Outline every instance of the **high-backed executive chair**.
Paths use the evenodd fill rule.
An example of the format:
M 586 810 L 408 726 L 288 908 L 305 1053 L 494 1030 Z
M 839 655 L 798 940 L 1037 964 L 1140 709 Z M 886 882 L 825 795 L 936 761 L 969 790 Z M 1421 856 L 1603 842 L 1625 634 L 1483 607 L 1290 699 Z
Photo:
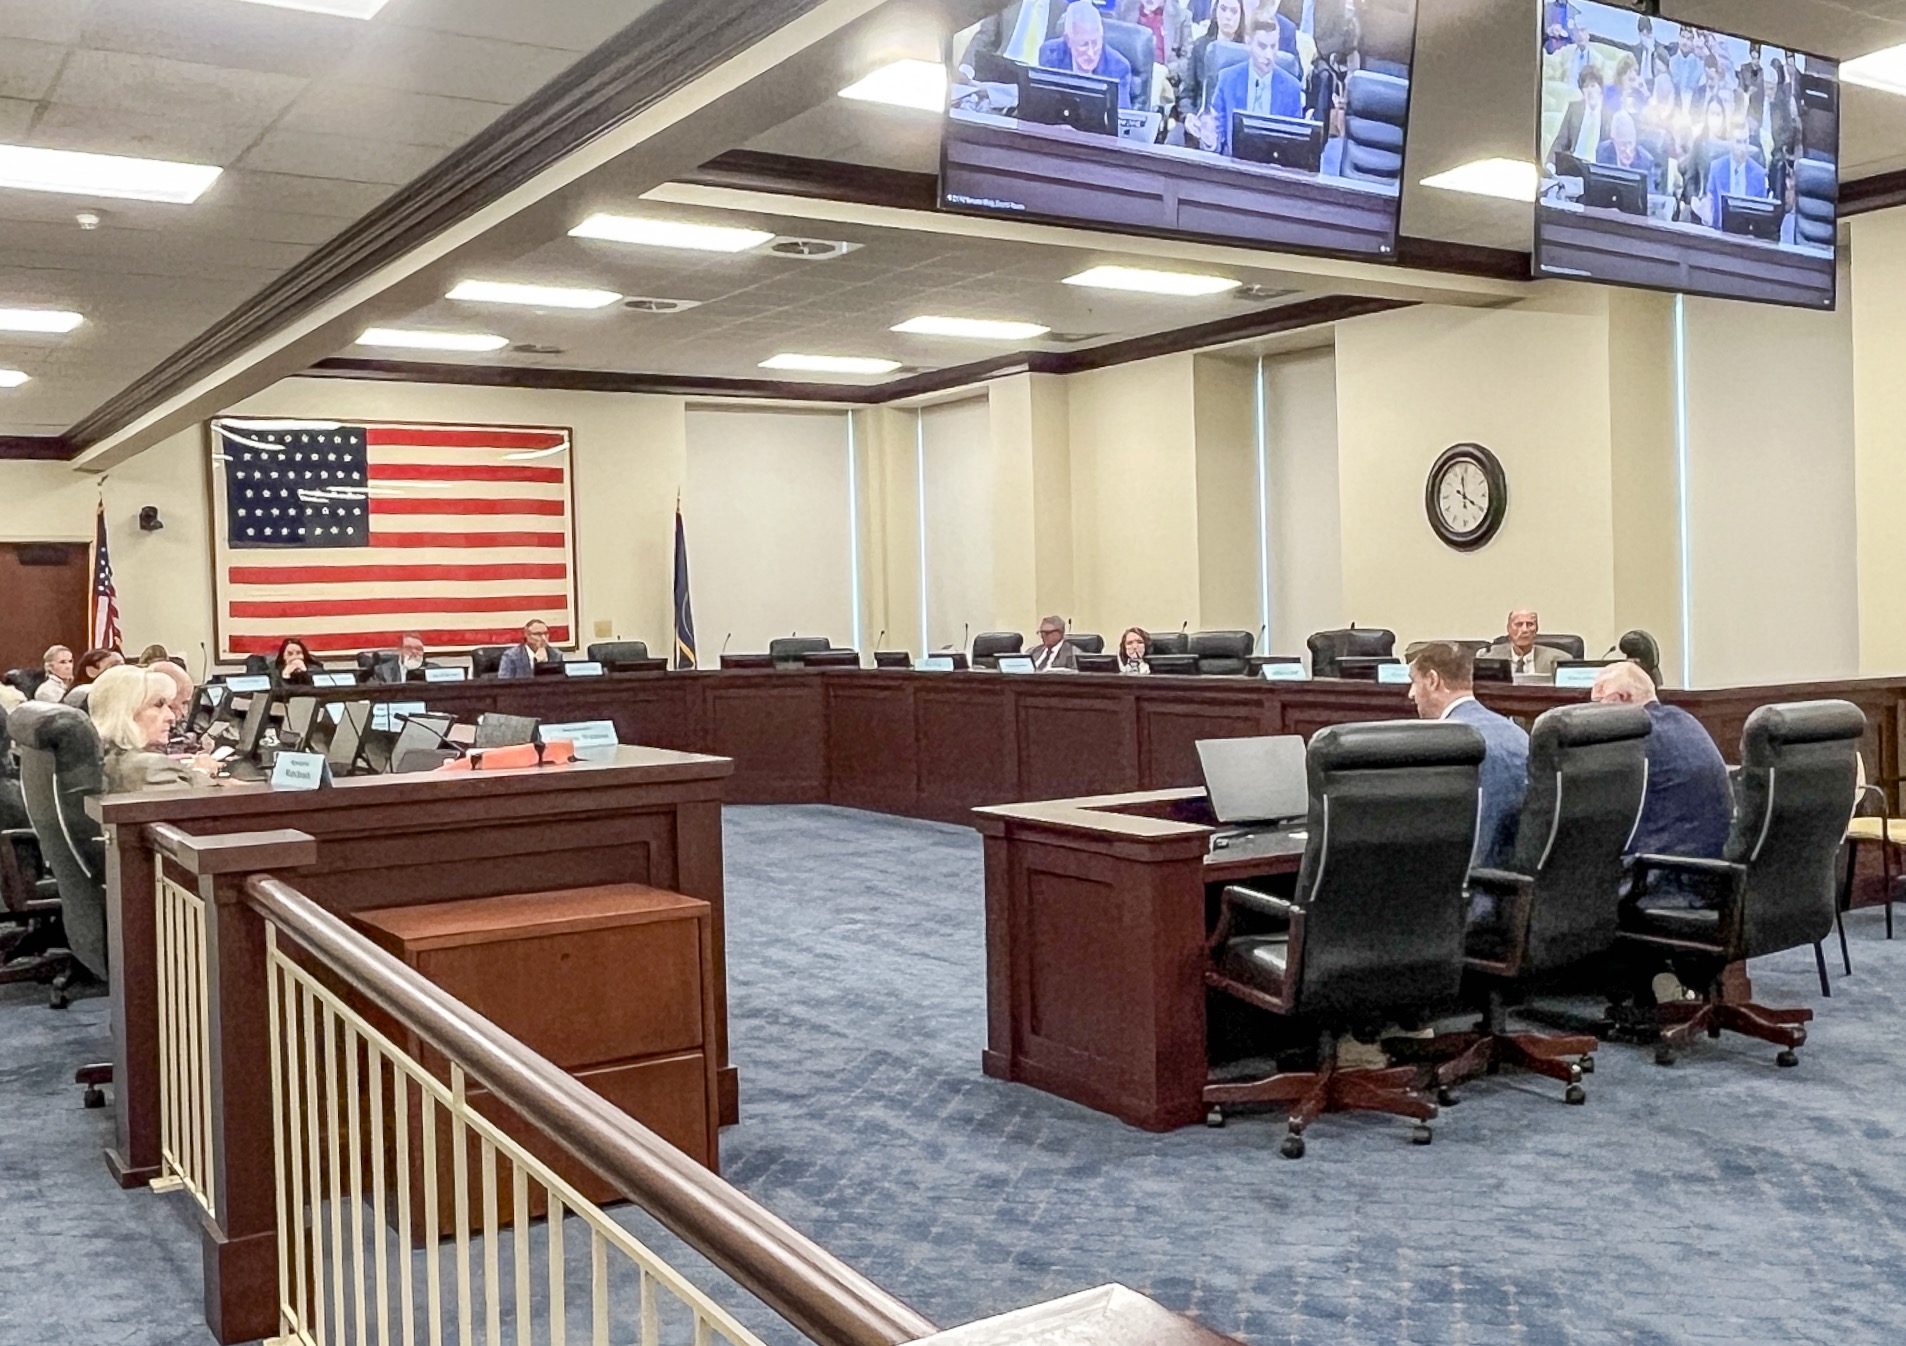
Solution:
M 1537 644 L 1558 650 L 1572 660 L 1581 660 L 1585 658 L 1585 640 L 1580 635 L 1539 633 L 1533 638 Z
M 1639 818 L 1647 786 L 1650 719 L 1641 706 L 1583 705 L 1554 708 L 1537 717 L 1530 736 L 1528 782 L 1514 853 L 1507 869 L 1475 868 L 1469 878 L 1472 896 L 1489 899 L 1467 933 L 1466 950 L 1473 999 L 1480 1000 L 1484 1015 L 1474 1032 L 1441 1036 L 1431 1044 L 1431 1055 L 1442 1059 L 1434 1076 L 1445 1103 L 1452 1087 L 1507 1064 L 1562 1081 L 1570 1104 L 1586 1101 L 1580 1078 L 1598 1044 L 1593 1036 L 1508 1033 L 1505 1000 L 1559 972 L 1612 949 L 1618 938 L 1624 854 Z
M 1127 103 L 1133 109 L 1149 109 L 1154 104 L 1151 96 L 1157 40 L 1151 30 L 1140 24 L 1105 18 L 1103 22 L 1104 44 L 1124 56 L 1132 71 L 1127 81 Z
M 472 677 L 494 677 L 498 672 L 503 655 L 507 647 L 499 646 L 478 646 L 471 650 Z
M 64 972 L 71 962 L 60 920 L 60 905 L 56 881 L 46 871 L 26 809 L 5 713 L 0 713 L 0 984 L 52 980 Z
M 649 659 L 647 643 L 640 641 L 612 641 L 589 644 L 586 652 L 588 661 L 600 663 L 606 668 L 612 668 L 617 665 Z
M 1404 139 L 1409 99 L 1409 82 L 1405 78 L 1361 68 L 1348 76 L 1345 88 L 1344 142 L 1342 152 L 1342 176 L 1364 180 L 1396 183 L 1401 181 Z
M 1189 653 L 1189 636 L 1183 630 L 1174 632 L 1150 633 L 1147 642 L 1147 655 L 1180 655 Z
M 978 668 L 996 668 L 998 656 L 1022 653 L 1024 636 L 1018 631 L 981 632 L 973 638 L 971 649 L 971 666 Z
M 1632 863 L 1631 899 L 1622 911 L 1622 937 L 1642 949 L 1667 955 L 1682 983 L 1701 992 L 1700 1001 L 1659 1007 L 1663 1028 L 1656 1061 L 1667 1066 L 1700 1033 L 1731 1031 L 1779 1045 L 1777 1065 L 1794 1066 L 1813 1012 L 1722 1001 L 1722 971 L 1732 963 L 1821 942 L 1833 928 L 1836 913 L 1839 856 L 1858 782 L 1857 747 L 1867 725 L 1863 713 L 1848 701 L 1824 700 L 1763 706 L 1751 713 L 1744 728 L 1733 825 L 1721 860 L 1641 854 Z M 1663 876 L 1676 876 L 1712 901 L 1699 909 L 1643 909 L 1637 902 Z
M 776 668 L 798 668 L 803 666 L 803 656 L 810 652 L 824 651 L 832 648 L 831 640 L 824 636 L 795 636 L 772 639 L 769 643 L 768 653 Z
M 1313 677 L 1339 677 L 1337 660 L 1346 657 L 1365 657 L 1386 658 L 1394 656 L 1395 633 L 1384 628 L 1351 628 L 1315 632 L 1308 638 L 1306 644 L 1311 655 Z
M 1242 675 L 1249 671 L 1249 660 L 1255 648 L 1255 633 L 1243 630 L 1222 630 L 1193 633 L 1189 639 L 1189 652 L 1199 660 L 1199 673 L 1203 675 Z
M 1225 1108 L 1280 1102 L 1291 1105 L 1282 1154 L 1300 1158 L 1308 1125 L 1324 1112 L 1357 1109 L 1417 1118 L 1413 1141 L 1428 1144 L 1437 1106 L 1414 1087 L 1414 1066 L 1343 1070 L 1337 1062 L 1340 1033 L 1418 1019 L 1456 1003 L 1464 966 L 1465 887 L 1477 820 L 1482 737 L 1466 724 L 1389 722 L 1329 726 L 1312 737 L 1307 754 L 1309 797 L 1306 845 L 1292 900 L 1242 886 L 1226 887 L 1206 978 L 1209 986 L 1267 1012 L 1302 1020 L 1320 1034 L 1316 1070 L 1276 1074 L 1256 1082 L 1211 1084 L 1203 1091 L 1210 1125 L 1223 1125 Z
M 1663 680 L 1660 665 L 1661 657 L 1659 644 L 1650 632 L 1640 629 L 1634 629 L 1624 633 L 1617 643 L 1618 652 L 1641 667 L 1658 688 Z
M 1068 634 L 1065 638 L 1066 642 L 1074 648 L 1075 652 L 1083 654 L 1102 654 L 1104 650 L 1104 637 L 1100 634 L 1083 633 L 1085 634 Z

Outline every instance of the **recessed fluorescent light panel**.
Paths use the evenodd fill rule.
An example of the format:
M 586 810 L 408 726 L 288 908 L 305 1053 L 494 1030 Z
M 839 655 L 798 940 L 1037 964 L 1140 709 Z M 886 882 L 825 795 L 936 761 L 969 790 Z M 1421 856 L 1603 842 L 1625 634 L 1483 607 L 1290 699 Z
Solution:
M 488 334 L 378 328 L 365 330 L 357 341 L 357 345 L 458 352 L 486 352 L 498 350 L 509 344 L 507 337 Z
M 88 196 L 183 204 L 195 202 L 223 172 L 219 167 L 146 159 L 0 144 L 0 187 Z
M 570 236 L 656 247 L 724 253 L 740 253 L 769 242 L 775 235 L 768 231 L 728 226 L 703 225 L 676 221 L 598 213 L 570 231 Z
M 383 8 L 388 0 L 250 0 L 250 2 L 275 7 L 356 19 L 370 19 Z
M 1906 44 L 1901 44 L 1868 54 L 1843 63 L 1838 70 L 1842 81 L 1898 95 L 1906 95 Z
M 875 71 L 839 92 L 840 97 L 936 112 L 944 110 L 947 97 L 947 78 L 944 66 L 938 62 L 911 58 L 897 60 Z
M 765 369 L 844 374 L 883 374 L 892 372 L 900 367 L 900 362 L 882 358 L 816 355 L 782 353 L 762 362 L 759 367 Z
M 1113 265 L 1101 265 L 1065 278 L 1064 284 L 1179 297 L 1209 296 L 1237 289 L 1241 281 L 1208 274 L 1160 271 Z
M 895 333 L 989 340 L 1026 340 L 1045 335 L 1051 328 L 1031 322 L 922 315 L 907 320 L 890 328 Z
M 16 369 L 0 368 L 0 388 L 12 388 L 17 387 L 29 381 L 30 376 L 24 372 Z
M 53 310 L 0 308 L 0 332 L 25 333 L 49 333 L 58 334 L 71 332 L 83 323 L 83 316 L 75 312 Z
M 1536 165 L 1525 160 L 1496 157 L 1473 161 L 1421 180 L 1424 186 L 1526 203 L 1535 202 L 1538 193 L 1539 175 Z
M 509 304 L 537 307 L 587 310 L 605 307 L 618 302 L 622 297 L 619 293 L 603 290 L 468 280 L 458 284 L 446 297 L 452 300 Z

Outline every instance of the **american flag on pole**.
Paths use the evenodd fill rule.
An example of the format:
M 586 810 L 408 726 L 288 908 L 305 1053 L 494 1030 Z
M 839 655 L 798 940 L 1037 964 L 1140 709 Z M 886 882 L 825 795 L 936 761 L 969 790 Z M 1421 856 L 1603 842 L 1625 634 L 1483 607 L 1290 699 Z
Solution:
M 212 422 L 217 596 L 222 657 L 274 652 L 286 635 L 307 639 L 316 654 L 337 654 L 395 646 L 411 630 L 436 650 L 514 643 L 531 617 L 548 623 L 552 644 L 572 644 L 575 607 L 573 514 L 570 495 L 568 430 L 514 427 L 270 421 L 229 418 Z
M 109 554 L 103 498 L 97 506 L 95 536 L 92 548 L 92 581 L 89 608 L 89 626 L 92 649 L 118 650 L 122 638 L 116 599 L 116 590 Z

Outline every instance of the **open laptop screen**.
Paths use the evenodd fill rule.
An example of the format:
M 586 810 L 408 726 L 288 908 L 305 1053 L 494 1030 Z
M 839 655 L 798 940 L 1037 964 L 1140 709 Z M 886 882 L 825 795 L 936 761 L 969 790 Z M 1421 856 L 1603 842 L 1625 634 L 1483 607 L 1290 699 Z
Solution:
M 1220 823 L 1252 823 L 1304 817 L 1308 810 L 1308 787 L 1304 740 L 1298 735 L 1199 740 L 1196 744 L 1213 813 Z

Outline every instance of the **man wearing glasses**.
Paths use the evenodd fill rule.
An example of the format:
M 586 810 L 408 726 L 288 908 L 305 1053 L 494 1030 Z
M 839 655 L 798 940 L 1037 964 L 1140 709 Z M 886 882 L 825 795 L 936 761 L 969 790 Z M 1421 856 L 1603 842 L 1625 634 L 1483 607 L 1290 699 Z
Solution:
M 1035 672 L 1078 671 L 1076 652 L 1065 639 L 1066 625 L 1063 619 L 1057 616 L 1048 616 L 1041 619 L 1038 630 L 1040 645 L 1031 655 Z
M 496 675 L 500 678 L 527 678 L 533 676 L 538 666 L 553 663 L 559 665 L 563 662 L 560 652 L 550 645 L 547 624 L 538 619 L 533 619 L 525 625 L 523 643 L 512 646 L 503 653 Z

